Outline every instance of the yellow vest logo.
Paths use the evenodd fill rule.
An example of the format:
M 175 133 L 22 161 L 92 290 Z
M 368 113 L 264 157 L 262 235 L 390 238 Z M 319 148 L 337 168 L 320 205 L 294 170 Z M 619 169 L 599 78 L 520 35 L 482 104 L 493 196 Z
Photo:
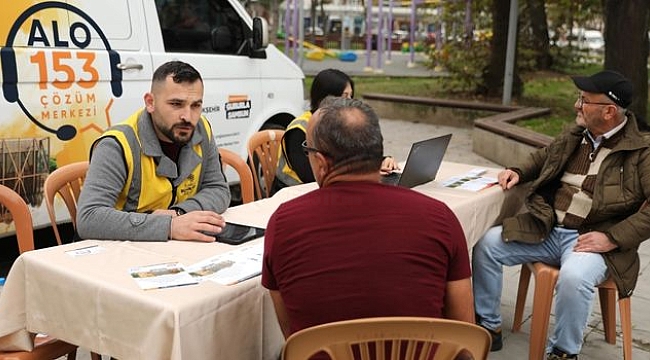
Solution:
M 190 174 L 186 180 L 181 183 L 181 184 L 178 191 L 179 191 L 179 195 L 183 197 L 187 197 L 191 196 L 197 187 L 198 186 L 196 178 L 194 174 Z

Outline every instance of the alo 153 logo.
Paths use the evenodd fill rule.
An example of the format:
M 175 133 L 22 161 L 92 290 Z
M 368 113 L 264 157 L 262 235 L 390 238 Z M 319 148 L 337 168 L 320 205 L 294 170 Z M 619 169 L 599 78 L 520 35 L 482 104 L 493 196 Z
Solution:
M 44 124 L 49 121 L 70 122 L 71 120 L 88 119 L 92 120 L 101 115 L 96 106 L 97 96 L 92 90 L 100 79 L 100 71 L 97 66 L 97 52 L 93 50 L 84 51 L 92 42 L 93 34 L 98 35 L 106 52 L 110 69 L 110 84 L 112 95 L 119 98 L 122 94 L 122 70 L 117 67 L 120 62 L 120 55 L 112 49 L 104 33 L 95 21 L 80 9 L 70 4 L 54 1 L 50 1 L 33 5 L 24 11 L 16 20 L 8 33 L 5 45 L 0 51 L 3 79 L 2 86 L 4 98 L 9 102 L 18 104 L 23 112 L 32 122 L 45 131 L 55 134 L 61 140 L 71 140 L 78 133 L 74 125 L 64 124 L 55 128 Z M 20 46 L 34 49 L 28 60 L 28 64 L 37 68 L 39 104 L 30 106 L 20 99 L 19 80 L 20 75 L 15 48 L 20 45 L 15 43 L 21 28 L 29 29 L 26 43 Z M 63 10 L 77 15 L 82 21 L 73 22 L 66 28 L 62 28 L 59 22 L 47 17 L 39 18 L 39 14 L 52 9 Z

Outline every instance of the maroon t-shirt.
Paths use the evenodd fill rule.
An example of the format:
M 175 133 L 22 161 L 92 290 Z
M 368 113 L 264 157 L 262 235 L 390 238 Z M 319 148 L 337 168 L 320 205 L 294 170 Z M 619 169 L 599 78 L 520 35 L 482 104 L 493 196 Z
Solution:
M 330 322 L 357 318 L 385 316 L 415 316 L 442 317 L 446 282 L 470 277 L 469 255 L 463 230 L 453 212 L 443 203 L 409 189 L 369 182 L 341 182 L 314 191 L 281 205 L 269 221 L 265 235 L 262 283 L 267 289 L 280 291 L 290 320 L 292 333 L 307 327 Z

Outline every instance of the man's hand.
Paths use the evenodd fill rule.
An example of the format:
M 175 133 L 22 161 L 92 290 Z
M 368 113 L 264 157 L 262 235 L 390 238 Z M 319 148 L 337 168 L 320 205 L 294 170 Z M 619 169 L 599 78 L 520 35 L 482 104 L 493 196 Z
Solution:
M 510 189 L 513 187 L 519 182 L 519 177 L 518 173 L 514 171 L 509 169 L 505 169 L 498 174 L 498 182 L 504 191 Z
M 380 172 L 382 175 L 386 175 L 391 173 L 394 170 L 399 169 L 397 162 L 395 162 L 394 158 L 390 156 L 386 156 L 383 160 L 381 165 Z
M 170 238 L 174 240 L 189 240 L 207 242 L 215 242 L 215 237 L 207 235 L 201 232 L 215 233 L 214 234 L 221 232 L 225 225 L 225 221 L 221 215 L 211 211 L 193 211 L 183 215 L 172 217 L 171 231 Z
M 604 253 L 617 248 L 617 245 L 610 241 L 606 234 L 597 231 L 594 231 L 579 235 L 576 245 L 574 247 L 574 252 L 583 252 Z

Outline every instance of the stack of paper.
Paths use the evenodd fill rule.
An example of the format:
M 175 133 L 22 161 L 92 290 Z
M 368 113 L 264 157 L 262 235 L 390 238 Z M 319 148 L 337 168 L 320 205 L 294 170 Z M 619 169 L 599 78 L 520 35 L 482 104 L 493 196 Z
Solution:
M 481 168 L 476 168 L 463 175 L 457 176 L 452 177 L 442 182 L 442 185 L 446 187 L 466 190 L 473 191 L 479 191 L 486 188 L 497 184 L 497 179 L 492 177 L 481 176 L 487 171 Z
M 169 262 L 171 263 L 166 263 L 143 266 L 134 267 L 129 270 L 130 274 L 141 288 L 145 290 L 156 289 L 195 284 L 199 282 L 187 273 L 184 268 L 183 265 L 177 262 Z
M 228 285 L 237 283 L 261 274 L 262 267 L 263 241 L 253 245 L 235 249 L 235 250 L 217 255 L 195 264 L 187 268 L 189 274 L 198 280 L 210 280 L 224 285 Z

